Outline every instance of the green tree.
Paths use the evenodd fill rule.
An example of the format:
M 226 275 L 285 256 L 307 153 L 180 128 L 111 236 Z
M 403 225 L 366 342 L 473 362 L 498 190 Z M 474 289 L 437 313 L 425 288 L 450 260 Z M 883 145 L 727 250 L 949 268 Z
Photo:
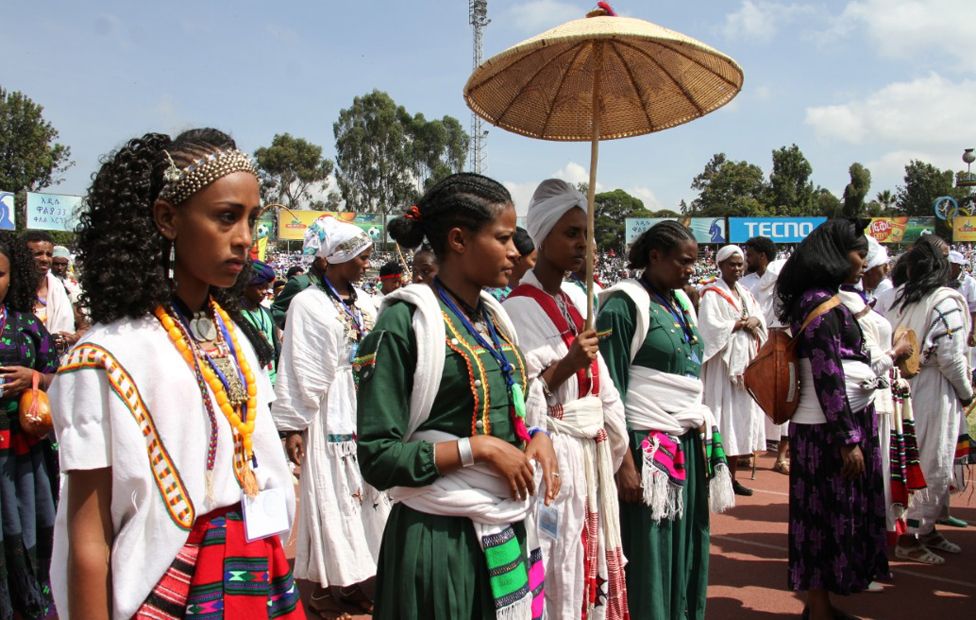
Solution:
M 896 197 L 892 191 L 887 189 L 881 191 L 876 195 L 875 200 L 880 206 L 885 213 L 890 213 L 894 209 L 896 202 Z
M 746 216 L 764 214 L 767 208 L 763 198 L 766 191 L 763 172 L 758 166 L 742 161 L 735 162 L 727 159 L 724 153 L 718 153 L 707 163 L 703 171 L 693 179 L 691 187 L 699 191 L 699 196 L 692 202 L 689 215 L 717 217 L 728 216 Z
M 594 198 L 595 206 L 594 220 L 596 245 L 602 252 L 611 248 L 615 249 L 618 253 L 624 251 L 625 241 L 625 219 L 629 217 L 653 217 L 652 213 L 645 208 L 642 201 L 621 189 L 596 194 Z
M 18 91 L 11 92 L 0 87 L 0 190 L 15 192 L 17 207 L 16 223 L 20 229 L 26 220 L 26 192 L 38 191 L 61 181 L 61 175 L 74 164 L 70 159 L 70 148 L 58 142 L 59 133 L 43 116 L 43 107 Z
M 843 211 L 843 202 L 827 189 L 819 186 L 814 193 L 813 204 L 814 213 L 820 215 L 830 218 L 842 216 Z
M 813 206 L 815 190 L 810 178 L 812 174 L 812 167 L 797 145 L 793 144 L 788 147 L 784 146 L 772 152 L 772 170 L 770 174 L 766 202 L 770 209 L 770 213 L 776 215 L 807 215 Z
M 898 210 L 904 214 L 918 216 L 931 215 L 933 211 L 933 203 L 936 198 L 947 195 L 952 196 L 958 199 L 965 197 L 965 191 L 954 187 L 954 180 L 955 176 L 951 170 L 943 171 L 928 163 L 913 159 L 905 168 L 904 185 L 897 188 L 897 197 L 896 202 Z
M 329 176 L 333 170 L 333 162 L 322 156 L 322 147 L 311 143 L 302 138 L 293 137 L 288 133 L 274 135 L 271 146 L 258 148 L 255 152 L 255 157 L 259 166 L 263 193 L 265 200 L 282 203 L 291 209 L 310 208 L 313 197 L 313 190 L 317 188 L 325 190 Z
M 871 180 L 871 172 L 860 163 L 856 162 L 849 167 L 850 182 L 845 188 L 843 194 L 843 207 L 842 212 L 845 217 L 860 217 L 865 207 L 865 198 L 870 190 Z

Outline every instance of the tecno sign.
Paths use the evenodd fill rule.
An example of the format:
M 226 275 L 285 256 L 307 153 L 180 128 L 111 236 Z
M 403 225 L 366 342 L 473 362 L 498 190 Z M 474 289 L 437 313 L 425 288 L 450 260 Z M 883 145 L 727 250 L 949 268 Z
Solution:
M 729 220 L 729 238 L 732 243 L 742 243 L 753 237 L 760 236 L 768 237 L 778 243 L 797 243 L 801 241 L 828 218 L 822 217 L 795 217 L 773 218 L 737 218 L 733 217 Z

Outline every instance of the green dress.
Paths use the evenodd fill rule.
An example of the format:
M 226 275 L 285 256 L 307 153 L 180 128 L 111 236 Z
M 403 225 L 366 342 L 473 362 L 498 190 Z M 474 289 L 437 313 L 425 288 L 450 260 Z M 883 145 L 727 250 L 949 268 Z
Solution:
M 378 562 L 374 618 L 413 618 L 458 619 L 495 617 L 486 564 L 471 521 L 466 518 L 429 515 L 396 503 L 387 521 Z M 435 464 L 433 444 L 423 440 L 403 441 L 409 418 L 409 405 L 418 349 L 411 323 L 414 307 L 402 301 L 386 309 L 361 345 L 355 363 L 358 385 L 358 458 L 364 480 L 382 491 L 395 486 L 417 487 L 429 485 L 440 476 Z M 507 388 L 502 374 L 491 354 L 477 345 L 458 320 L 442 305 L 447 321 L 446 361 L 440 385 L 428 420 L 417 430 L 438 430 L 462 437 L 488 433 L 519 446 L 509 415 Z M 525 387 L 525 363 L 516 349 L 505 345 L 505 353 L 516 369 L 516 379 Z M 514 529 L 525 553 L 525 530 L 520 523 Z
M 641 503 L 620 503 L 620 510 L 623 550 L 628 562 L 626 570 L 630 617 L 651 620 L 703 619 L 705 615 L 709 553 L 709 533 L 708 490 L 701 437 L 697 431 L 688 431 L 680 439 L 685 456 L 686 482 L 683 493 L 684 515 L 681 519 L 652 521 L 649 507 Z M 668 310 L 652 300 L 650 307 L 650 329 L 632 364 L 670 373 L 696 377 L 700 376 L 703 347 L 696 327 L 691 327 L 696 339 L 691 343 L 686 342 L 683 331 Z M 614 383 L 625 402 L 629 380 L 631 342 L 636 329 L 636 307 L 629 296 L 618 292 L 603 302 L 597 321 L 598 331 L 613 329 L 612 335 L 601 341 L 600 349 Z M 630 448 L 638 469 L 642 461 L 641 443 L 647 432 L 629 430 Z

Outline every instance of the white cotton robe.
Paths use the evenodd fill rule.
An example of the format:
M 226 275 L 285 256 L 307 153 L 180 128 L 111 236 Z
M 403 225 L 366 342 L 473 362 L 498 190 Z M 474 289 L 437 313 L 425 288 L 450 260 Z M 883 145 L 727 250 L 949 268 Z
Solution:
M 552 507 L 558 514 L 557 539 L 540 532 L 540 540 L 546 572 L 545 583 L 546 611 L 549 619 L 579 619 L 583 606 L 584 582 L 584 550 L 581 538 L 586 516 L 586 479 L 581 439 L 553 432 L 552 438 L 561 476 L 561 489 Z M 568 354 L 568 349 L 553 323 L 536 301 L 529 297 L 510 297 L 502 304 L 515 327 L 526 363 L 528 377 L 530 381 Z M 623 404 L 601 357 L 599 361 L 599 397 L 603 403 L 604 423 L 611 449 L 614 472 L 618 468 L 628 447 Z M 581 398 L 575 374 L 553 391 L 548 405 L 565 404 Z M 605 575 L 605 543 L 602 530 L 599 547 L 600 575 Z M 532 270 L 521 279 L 521 284 L 543 289 Z M 606 607 L 595 607 L 590 617 L 597 620 L 605 617 Z M 619 513 L 599 517 L 619 520 Z M 537 380 L 531 389 L 541 391 L 541 386 Z
M 355 441 L 351 439 L 356 432 L 356 391 L 351 360 L 354 343 L 348 336 L 348 328 L 330 297 L 315 285 L 295 295 L 288 311 L 278 368 L 275 402 L 271 411 L 278 429 L 304 431 L 305 453 L 300 480 L 298 528 L 294 575 L 327 586 L 351 586 L 375 575 L 380 543 L 390 507 L 388 497 L 363 481 L 358 465 Z M 357 288 L 357 305 L 372 325 L 375 312 L 371 298 Z
M 746 390 L 742 375 L 768 336 L 765 319 L 757 301 L 746 288 L 736 282 L 735 291 L 721 278 L 703 289 L 699 304 L 698 325 L 704 345 L 704 365 L 702 371 L 704 387 L 703 401 L 712 411 L 717 421 L 725 452 L 730 456 L 746 455 L 758 450 L 764 450 L 766 441 L 764 414 Z M 748 329 L 733 330 L 734 324 L 744 315 L 758 318 L 760 322 L 760 339 L 756 339 Z
M 922 535 L 930 533 L 948 505 L 950 487 L 953 480 L 953 462 L 963 409 L 959 399 L 970 399 L 973 394 L 967 342 L 970 325 L 970 318 L 966 301 L 958 292 L 946 287 L 940 287 L 918 302 L 903 309 L 897 301 L 889 311 L 888 318 L 895 330 L 902 325 L 915 330 L 921 351 L 921 370 L 910 381 L 920 464 L 927 484 L 926 488 L 914 494 L 906 518 L 910 531 Z

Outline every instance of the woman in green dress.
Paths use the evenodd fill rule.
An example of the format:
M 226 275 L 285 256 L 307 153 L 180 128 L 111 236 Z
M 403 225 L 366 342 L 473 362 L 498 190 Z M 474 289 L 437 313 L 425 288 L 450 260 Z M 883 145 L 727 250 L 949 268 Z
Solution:
M 616 387 L 624 400 L 630 447 L 617 474 L 623 550 L 627 558 L 626 577 L 631 617 L 652 620 L 703 619 L 705 614 L 709 545 L 709 485 L 714 509 L 722 510 L 732 503 L 731 479 L 721 458 L 720 442 L 716 432 L 704 439 L 700 429 L 713 429 L 712 415 L 702 402 L 701 362 L 703 350 L 692 305 L 682 291 L 692 274 L 697 257 L 697 244 L 689 230 L 675 221 L 664 221 L 644 233 L 633 246 L 629 255 L 630 269 L 644 269 L 640 279 L 624 281 L 602 293 L 597 331 L 613 330 L 610 336 L 601 341 L 600 349 Z M 710 457 L 714 457 L 715 476 L 709 484 Z
M 558 470 L 550 440 L 542 430 L 526 427 L 524 396 L 527 392 L 524 360 L 516 347 L 513 329 L 502 307 L 481 288 L 505 285 L 517 254 L 512 240 L 516 226 L 511 196 L 503 186 L 478 174 L 455 174 L 441 181 L 401 217 L 390 222 L 391 236 L 404 247 L 416 247 L 426 237 L 437 257 L 440 272 L 431 284 L 412 284 L 385 297 L 377 324 L 361 345 L 354 363 L 358 374 L 358 457 L 365 480 L 397 500 L 386 526 L 378 563 L 374 617 L 381 618 L 527 618 L 541 616 L 542 591 L 541 561 L 529 516 L 531 495 L 544 483 L 546 504 L 559 492 Z M 534 473 L 533 460 L 542 466 L 542 481 Z

